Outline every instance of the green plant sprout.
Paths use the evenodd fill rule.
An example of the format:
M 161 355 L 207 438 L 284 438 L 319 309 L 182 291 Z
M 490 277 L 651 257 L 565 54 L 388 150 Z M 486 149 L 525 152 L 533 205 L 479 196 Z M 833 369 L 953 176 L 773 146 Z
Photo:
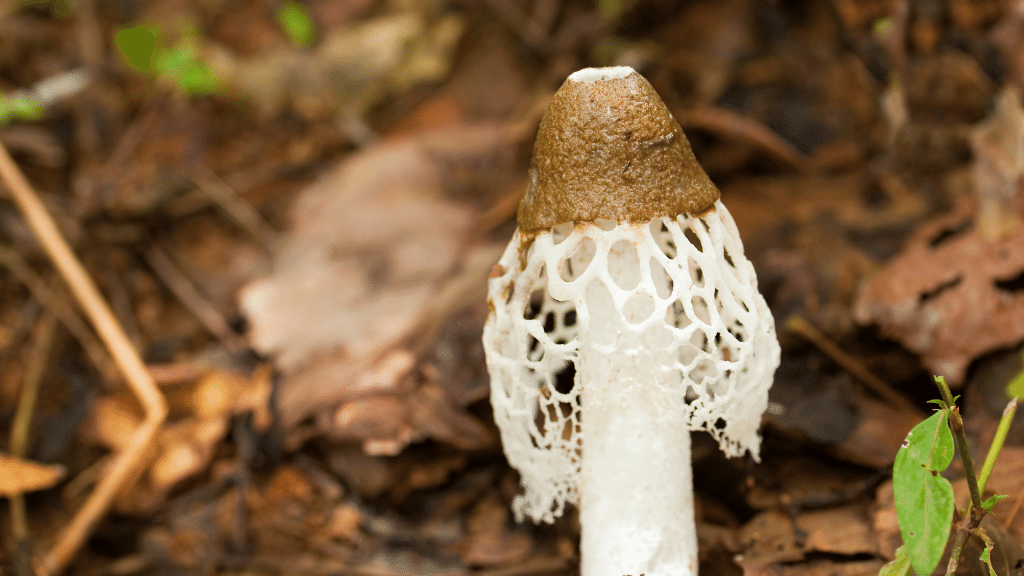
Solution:
M 276 12 L 277 21 L 292 43 L 301 47 L 307 47 L 312 46 L 316 39 L 316 27 L 311 16 L 305 6 L 296 0 L 288 0 L 280 5 Z
M 200 95 L 214 93 L 219 89 L 219 83 L 211 68 L 200 56 L 198 35 L 193 30 L 186 30 L 173 46 L 167 47 L 162 46 L 162 32 L 158 27 L 141 25 L 119 30 L 115 36 L 115 43 L 128 64 L 139 71 L 168 79 L 182 92 L 189 95 Z
M 42 102 L 37 98 L 31 94 L 20 91 L 9 95 L 0 92 L 0 127 L 4 126 L 13 121 L 18 120 L 26 120 L 30 121 L 39 120 L 43 118 L 45 114 L 45 110 Z
M 975 474 L 975 466 L 968 447 L 963 423 L 956 401 L 943 377 L 935 376 L 942 399 L 930 401 L 941 406 L 937 412 L 913 428 L 897 454 L 893 468 L 894 496 L 899 525 L 904 544 L 896 551 L 896 558 L 881 569 L 879 576 L 928 576 L 935 570 L 945 550 L 952 527 L 956 526 L 956 534 L 946 571 L 946 576 L 951 576 L 956 570 L 968 536 L 975 535 L 985 544 L 979 559 L 988 566 L 990 576 L 997 576 L 991 564 L 991 554 L 994 544 L 981 527 L 982 519 L 1003 496 L 995 496 L 983 501 L 981 497 L 1008 432 L 1016 411 L 1018 396 L 1011 399 L 1004 412 L 979 475 Z M 952 484 L 940 474 L 951 464 L 954 454 L 954 445 L 962 461 L 971 497 L 970 505 L 961 511 L 955 508 Z
M 1009 383 L 1007 386 L 1007 395 L 1011 397 L 1024 397 L 1024 368 L 1022 368 L 1021 372 L 1016 375 Z M 1024 361 L 1024 349 L 1022 349 L 1022 361 Z

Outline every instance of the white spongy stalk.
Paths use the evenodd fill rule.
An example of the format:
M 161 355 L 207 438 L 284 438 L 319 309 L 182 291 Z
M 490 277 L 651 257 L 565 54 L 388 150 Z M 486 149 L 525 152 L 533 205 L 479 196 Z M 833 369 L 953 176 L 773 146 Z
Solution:
M 585 435 L 579 485 L 581 573 L 587 576 L 621 576 L 625 574 L 655 576 L 683 576 L 696 574 L 698 564 L 690 454 L 690 433 L 683 391 L 679 387 L 679 378 L 664 371 L 648 352 L 629 341 L 628 318 L 621 313 L 602 284 L 592 281 L 588 289 L 587 302 L 590 329 L 599 328 L 620 336 L 609 343 L 595 345 L 588 339 L 580 339 L 579 362 L 582 420 Z M 612 248 L 607 265 L 616 284 L 629 286 L 638 284 L 636 259 Z
M 654 223 L 572 223 L 529 237 L 516 233 L 488 285 L 492 311 L 484 328 L 484 345 L 492 381 L 491 400 L 507 458 L 520 471 L 523 494 L 512 504 L 517 517 L 549 522 L 562 513 L 566 503 L 581 503 L 584 576 L 599 574 L 608 554 L 637 559 L 637 565 L 611 567 L 620 574 L 693 574 L 676 567 L 693 564 L 691 487 L 687 431 L 709 431 L 728 455 L 757 454 L 760 440 L 757 431 L 779 355 L 773 319 L 757 289 L 756 277 L 728 212 L 720 202 L 699 217 L 658 218 Z

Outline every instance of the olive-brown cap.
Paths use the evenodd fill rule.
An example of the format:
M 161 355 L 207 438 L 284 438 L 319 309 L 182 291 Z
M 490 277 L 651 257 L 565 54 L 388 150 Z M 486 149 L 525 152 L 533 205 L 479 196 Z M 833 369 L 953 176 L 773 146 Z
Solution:
M 636 222 L 648 221 L 659 216 L 675 216 L 682 213 L 702 213 L 711 207 L 721 195 L 696 160 L 681 128 L 648 81 L 629 67 L 586 68 L 572 74 L 554 95 L 541 121 L 532 158 L 527 188 L 517 214 L 520 230 L 533 231 L 567 222 L 586 222 L 601 219 Z

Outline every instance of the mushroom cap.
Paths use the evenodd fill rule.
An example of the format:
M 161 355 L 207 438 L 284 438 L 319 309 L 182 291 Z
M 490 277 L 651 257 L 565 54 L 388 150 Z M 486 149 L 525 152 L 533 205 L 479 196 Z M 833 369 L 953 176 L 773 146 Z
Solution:
M 553 97 L 541 121 L 532 158 L 527 188 L 517 214 L 520 230 L 530 232 L 567 222 L 590 222 L 600 219 L 635 222 L 649 221 L 658 216 L 674 216 L 684 213 L 698 214 L 710 208 L 721 195 L 696 160 L 681 128 L 648 81 L 629 67 L 586 68 L 570 75 Z

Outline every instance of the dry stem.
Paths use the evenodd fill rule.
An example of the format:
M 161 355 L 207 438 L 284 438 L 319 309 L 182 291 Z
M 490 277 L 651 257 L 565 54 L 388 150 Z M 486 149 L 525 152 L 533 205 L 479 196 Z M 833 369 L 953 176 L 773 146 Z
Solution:
M 61 571 L 75 554 L 95 524 L 108 510 L 114 497 L 136 476 L 142 462 L 167 414 L 167 405 L 138 353 L 132 345 L 96 285 L 64 239 L 51 216 L 5 148 L 0 143 L 0 176 L 33 232 L 68 285 L 72 293 L 117 364 L 132 391 L 141 403 L 145 416 L 124 449 L 110 463 L 106 472 L 50 550 L 40 561 L 36 571 L 42 574 L 53 574 Z

